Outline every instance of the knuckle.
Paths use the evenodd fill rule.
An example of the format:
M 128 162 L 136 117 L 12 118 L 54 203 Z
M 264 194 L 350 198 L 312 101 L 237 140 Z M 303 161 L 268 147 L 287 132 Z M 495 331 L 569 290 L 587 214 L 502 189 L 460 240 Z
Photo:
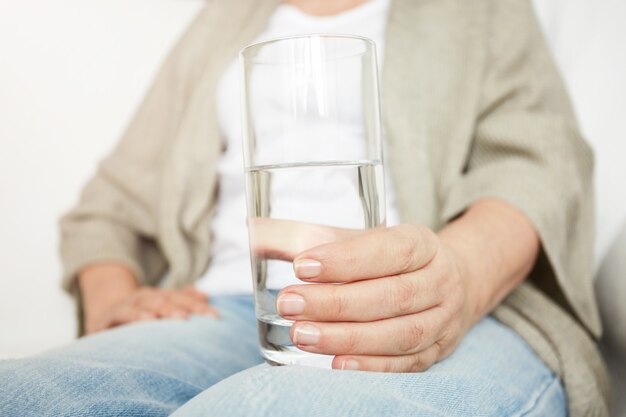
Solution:
M 415 260 L 416 256 L 414 242 L 408 237 L 404 236 L 404 237 L 398 239 L 396 244 L 395 251 L 395 256 L 398 264 L 401 271 L 407 271 L 412 270 L 415 264 Z
M 428 368 L 427 364 L 423 361 L 422 355 L 418 354 L 415 354 L 411 356 L 410 363 L 410 370 L 413 372 L 420 372 Z
M 426 249 L 427 247 L 433 248 L 436 247 L 436 242 L 438 242 L 438 238 L 436 233 L 431 229 L 427 227 L 420 225 L 414 225 L 411 231 L 414 236 L 419 236 L 418 241 L 424 243 Z
M 392 284 L 393 290 L 390 298 L 394 308 L 400 315 L 408 314 L 413 312 L 415 305 L 415 286 L 411 281 L 405 277 L 398 277 L 393 279 Z
M 451 353 L 451 349 L 449 349 L 449 347 L 442 338 L 434 343 L 433 348 L 436 352 L 436 357 L 438 358 L 442 358 L 446 357 Z
M 348 302 L 343 291 L 340 290 L 340 288 L 334 286 L 330 286 L 329 299 L 330 303 L 328 311 L 330 311 L 334 318 L 339 319 L 345 317 L 348 311 Z
M 414 231 L 415 235 L 419 234 L 422 238 L 420 240 L 424 242 L 428 246 L 433 245 L 433 249 L 436 245 L 435 244 L 438 240 L 436 233 L 428 227 L 420 226 L 418 225 Z
M 401 334 L 401 337 L 399 338 L 398 347 L 401 353 L 406 354 L 414 353 L 419 347 L 424 337 L 425 331 L 424 325 L 416 321 L 413 321 L 407 326 Z
M 460 341 L 461 338 L 450 335 L 444 335 L 443 337 L 436 341 L 434 345 L 436 350 L 436 356 L 437 360 L 445 358 L 451 354 L 454 350 Z
M 345 339 L 343 345 L 343 351 L 346 353 L 356 353 L 359 351 L 360 341 L 359 335 L 356 331 L 352 330 L 346 332 Z
M 416 266 L 420 266 L 431 261 L 435 256 L 438 250 L 438 239 L 436 235 L 433 231 L 426 227 L 419 225 L 408 224 L 400 226 L 397 232 L 398 233 L 399 255 L 403 264 L 405 271 L 414 269 Z
M 395 243 L 393 249 L 394 253 L 391 255 L 395 257 L 398 266 L 404 271 L 409 271 L 414 269 L 419 265 L 419 261 L 423 258 L 427 258 L 431 251 L 429 247 L 430 243 L 434 241 L 432 238 L 433 232 L 429 229 L 419 225 L 405 224 L 388 229 Z

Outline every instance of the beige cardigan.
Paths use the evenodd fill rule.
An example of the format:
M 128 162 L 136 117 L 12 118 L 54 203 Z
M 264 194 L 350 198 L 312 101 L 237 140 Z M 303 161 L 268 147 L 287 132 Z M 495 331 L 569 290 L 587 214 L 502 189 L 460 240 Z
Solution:
M 520 334 L 565 382 L 572 416 L 607 415 L 607 381 L 604 367 L 590 335 L 599 336 L 601 330 L 591 282 L 592 239 L 592 153 L 578 133 L 568 99 L 527 0 L 393 0 L 386 37 L 384 77 L 382 81 L 383 118 L 388 141 L 389 167 L 402 220 L 438 229 L 481 197 L 498 197 L 521 209 L 535 224 L 543 244 L 542 256 L 528 281 L 513 292 L 493 314 Z M 98 173 L 87 183 L 78 205 L 61 220 L 61 248 L 65 269 L 65 288 L 73 289 L 76 275 L 83 266 L 103 261 L 117 261 L 129 266 L 142 283 L 155 284 L 167 269 L 169 273 L 165 285 L 176 288 L 200 277 L 211 262 L 211 214 L 217 194 L 215 164 L 222 150 L 216 115 L 215 91 L 218 78 L 237 53 L 262 30 L 279 0 L 213 0 L 206 5 L 165 63 L 152 88 L 116 150 L 101 163 Z

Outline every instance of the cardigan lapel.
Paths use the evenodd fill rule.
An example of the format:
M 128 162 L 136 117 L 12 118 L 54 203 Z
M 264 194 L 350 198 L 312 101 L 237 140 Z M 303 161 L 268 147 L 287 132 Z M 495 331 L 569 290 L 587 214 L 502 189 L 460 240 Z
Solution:
M 383 121 L 387 137 L 389 170 L 396 194 L 396 203 L 403 221 L 424 224 L 436 230 L 443 226 L 441 208 L 446 196 L 447 188 L 460 173 L 458 168 L 464 166 L 474 124 L 483 63 L 481 52 L 484 48 L 475 47 L 482 37 L 480 30 L 486 26 L 484 22 L 474 21 L 484 14 L 471 10 L 482 6 L 475 2 L 464 2 L 440 0 L 393 0 L 388 20 L 382 85 Z M 448 22 L 444 27 L 440 22 Z
M 182 43 L 185 48 L 178 51 L 191 70 L 193 89 L 181 118 L 181 123 L 163 181 L 160 219 L 160 233 L 164 236 L 160 241 L 167 258 L 179 262 L 170 262 L 171 267 L 169 285 L 176 286 L 188 282 L 201 274 L 208 262 L 211 233 L 210 223 L 217 181 L 215 167 L 222 150 L 216 110 L 216 86 L 221 75 L 242 47 L 250 43 L 265 27 L 279 0 L 265 0 L 261 2 L 250 0 L 240 0 L 218 1 L 208 2 L 194 26 L 202 35 L 193 37 L 193 42 Z
M 420 7 L 416 7 L 417 0 L 393 0 L 390 7 L 385 40 L 384 68 L 382 74 L 382 113 L 388 153 L 386 171 L 391 177 L 396 196 L 396 202 L 402 221 L 436 225 L 434 198 L 419 198 L 418 193 L 422 195 L 434 194 L 432 175 L 429 165 L 429 160 L 426 137 L 425 111 L 422 107 L 424 94 L 423 79 L 429 66 L 419 58 L 425 56 L 422 52 L 428 36 L 427 29 L 419 26 Z

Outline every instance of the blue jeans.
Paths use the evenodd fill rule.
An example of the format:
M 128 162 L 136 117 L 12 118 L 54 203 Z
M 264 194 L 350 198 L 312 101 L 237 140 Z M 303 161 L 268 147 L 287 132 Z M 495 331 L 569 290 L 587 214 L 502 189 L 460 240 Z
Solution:
M 223 318 L 194 317 L 186 321 L 163 320 L 133 324 L 81 339 L 72 345 L 29 358 L 0 362 L 0 415 L 21 417 L 38 416 L 164 416 L 172 414 L 176 417 L 203 416 L 396 416 L 566 416 L 567 412 L 564 390 L 559 380 L 516 333 L 492 318 L 485 318 L 467 334 L 456 352 L 424 373 L 398 374 L 330 370 L 292 366 L 274 367 L 264 364 L 258 352 L 255 316 L 251 296 L 221 296 L 213 299 Z

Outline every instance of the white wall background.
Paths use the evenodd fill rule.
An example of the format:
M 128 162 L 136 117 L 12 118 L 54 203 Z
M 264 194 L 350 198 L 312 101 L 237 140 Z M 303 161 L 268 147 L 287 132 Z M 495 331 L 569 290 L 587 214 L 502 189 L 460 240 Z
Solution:
M 82 185 L 94 169 L 97 162 L 115 143 L 149 85 L 161 61 L 202 4 L 201 0 L 0 0 L 0 358 L 23 356 L 70 342 L 74 334 L 73 303 L 59 289 L 60 266 L 57 253 L 57 220 L 75 201 Z M 596 148 L 599 233 L 597 257 L 599 262 L 611 248 L 598 282 L 605 319 L 609 321 L 609 336 L 625 346 L 625 285 L 626 233 L 614 244 L 626 217 L 626 87 L 626 0 L 534 0 L 538 12 L 574 100 L 584 133 Z M 618 356 L 612 369 L 623 368 L 626 358 Z M 620 408 L 626 417 L 626 405 Z
M 164 56 L 201 6 L 200 0 L 0 0 L 0 357 L 23 356 L 71 341 L 74 335 L 73 304 L 59 288 L 60 266 L 57 253 L 57 220 L 76 200 L 83 183 L 94 170 L 96 163 L 115 143 L 147 88 Z
M 626 177 L 626 126 L 624 122 L 626 115 L 626 0 L 534 0 L 535 5 L 546 35 L 571 93 L 583 133 L 594 147 L 596 159 L 597 221 L 598 237 L 596 241 L 596 269 L 618 235 L 626 219 L 626 187 L 623 182 Z

